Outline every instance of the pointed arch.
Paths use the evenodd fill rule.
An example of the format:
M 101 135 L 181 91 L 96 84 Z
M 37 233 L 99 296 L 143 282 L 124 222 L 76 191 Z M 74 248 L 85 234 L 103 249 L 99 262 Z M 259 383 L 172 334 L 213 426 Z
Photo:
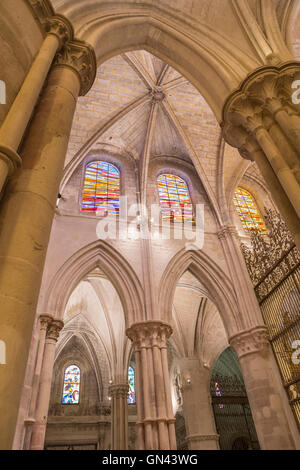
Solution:
M 221 119 L 221 110 L 226 98 L 252 70 L 263 64 L 259 53 L 249 55 L 249 51 L 244 51 L 226 35 L 219 31 L 212 30 L 205 22 L 196 22 L 191 18 L 183 18 L 174 11 L 172 13 L 157 2 L 147 2 L 140 5 L 128 3 L 121 7 L 117 5 L 113 11 L 108 7 L 95 2 L 86 9 L 85 1 L 75 6 L 69 5 L 59 11 L 64 14 L 76 25 L 76 36 L 92 44 L 95 49 L 98 65 L 118 54 L 140 49 L 144 49 L 160 58 L 176 69 L 190 81 L 205 98 L 213 110 L 220 123 Z M 80 20 L 84 17 L 85 21 Z
M 131 323 L 141 321 L 145 318 L 144 311 L 143 290 L 141 285 L 135 272 L 126 259 L 115 249 L 103 240 L 98 240 L 80 249 L 75 253 L 62 265 L 53 278 L 45 297 L 44 306 L 44 311 L 50 312 L 58 319 L 62 319 L 67 302 L 72 292 L 81 280 L 94 269 L 98 267 L 104 272 L 107 277 L 112 283 L 118 293 L 124 311 L 126 327 L 129 327 Z
M 228 338 L 243 328 L 243 321 L 239 314 L 235 293 L 231 282 L 229 278 L 211 258 L 201 250 L 197 251 L 187 250 L 183 249 L 177 253 L 169 263 L 163 275 L 160 283 L 159 304 L 161 317 L 163 321 L 170 322 L 172 317 L 172 307 L 175 290 L 179 280 L 186 271 L 190 271 L 201 283 L 207 291 L 210 299 L 217 307 L 223 321 Z
M 89 335 L 94 334 L 89 328 L 87 324 L 83 330 L 81 325 L 81 331 L 77 331 L 68 329 L 67 333 L 63 337 L 59 339 L 56 350 L 55 355 L 55 362 L 59 360 L 59 358 L 63 356 L 64 351 L 67 347 L 70 342 L 75 338 L 79 339 L 83 346 L 85 350 L 87 355 L 87 359 L 90 363 L 92 369 L 94 370 L 96 378 L 99 394 L 101 401 L 103 398 L 103 381 L 99 359 L 92 340 Z M 106 355 L 107 361 L 109 365 L 109 359 L 106 351 L 101 341 L 101 345 Z

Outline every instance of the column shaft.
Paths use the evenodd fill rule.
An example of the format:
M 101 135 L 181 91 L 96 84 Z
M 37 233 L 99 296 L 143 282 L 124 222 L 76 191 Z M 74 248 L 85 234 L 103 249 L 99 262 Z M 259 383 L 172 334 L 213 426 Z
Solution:
M 252 152 L 253 158 L 257 165 L 271 193 L 275 203 L 279 211 L 286 222 L 290 230 L 294 237 L 297 246 L 300 251 L 300 221 L 287 195 L 283 189 L 274 171 L 262 150 L 259 148 Z
M 23 169 L 18 171 L 10 182 L 0 211 L 0 300 L 4 314 L 0 318 L 1 339 L 7 344 L 7 365 L 0 370 L 0 393 L 3 398 L 0 403 L 0 427 L 7 430 L 5 434 L 0 436 L 0 448 L 7 449 L 11 446 L 24 376 L 27 358 L 47 247 L 49 239 L 56 201 L 75 108 L 80 86 L 78 75 L 73 69 L 61 66 L 54 68 L 50 75 L 24 142 L 22 150 Z
M 275 379 L 274 363 L 271 356 L 272 352 L 267 338 L 266 327 L 257 327 L 245 332 L 239 333 L 230 339 L 230 344 L 234 348 L 238 355 L 254 422 L 260 445 L 262 450 L 288 450 L 295 449 L 295 444 L 278 387 L 281 385 Z
M 170 335 L 172 331 L 170 326 L 160 321 L 146 321 L 148 322 L 134 324 L 127 331 L 127 335 L 133 342 L 137 364 L 136 372 L 138 384 L 137 394 L 138 421 L 139 431 L 139 447 L 147 450 L 158 449 L 165 450 L 176 449 L 176 441 L 173 411 L 172 409 L 170 383 L 167 356 L 167 339 Z M 141 392 L 142 400 L 138 395 Z M 139 365 L 139 358 L 141 362 Z
M 61 47 L 65 41 L 73 38 L 73 29 L 68 20 L 60 15 L 57 15 L 48 20 L 48 24 L 49 32 L 45 38 L 41 47 L 36 57 L 33 62 L 29 71 L 0 129 L 0 193 L 6 180 L 7 176 L 13 174 L 14 170 L 21 165 L 21 160 L 17 153 L 17 151 L 35 107 L 56 53 Z
M 110 386 L 109 391 L 110 395 L 112 398 L 112 414 L 111 425 L 112 427 L 111 432 L 112 440 L 111 445 L 113 450 L 128 450 L 128 405 L 127 401 L 128 397 L 128 392 L 129 388 L 128 383 L 122 383 L 120 384 L 114 384 Z
M 293 172 L 285 161 L 283 157 L 280 153 L 269 134 L 268 131 L 261 127 L 256 130 L 255 136 L 256 135 L 257 140 L 261 146 L 281 184 L 293 206 L 298 216 L 300 217 L 300 205 L 299 190 L 300 188 L 297 180 Z
M 63 326 L 63 323 L 59 321 L 53 321 L 48 328 L 45 344 L 42 365 L 37 402 L 35 417 L 35 421 L 33 425 L 30 448 L 32 450 L 44 450 L 44 445 L 49 405 L 53 370 L 56 344 L 59 334 L 59 332 Z
M 180 367 L 182 379 L 183 408 L 186 426 L 188 446 L 190 450 L 219 450 L 219 437 L 216 431 L 215 422 L 213 413 L 209 388 L 210 382 L 210 371 L 201 366 L 199 358 L 193 357 L 189 358 L 180 358 Z

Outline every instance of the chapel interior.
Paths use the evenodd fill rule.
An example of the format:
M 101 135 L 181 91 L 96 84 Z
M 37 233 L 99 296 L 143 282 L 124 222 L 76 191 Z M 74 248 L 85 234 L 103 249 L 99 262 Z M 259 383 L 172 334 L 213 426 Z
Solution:
M 300 450 L 300 0 L 2 0 L 0 4 L 0 450 Z

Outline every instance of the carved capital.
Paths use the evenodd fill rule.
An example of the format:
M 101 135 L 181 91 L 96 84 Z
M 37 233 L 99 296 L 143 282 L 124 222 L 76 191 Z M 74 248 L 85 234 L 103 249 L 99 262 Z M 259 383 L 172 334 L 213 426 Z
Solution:
M 113 384 L 109 386 L 109 395 L 112 397 L 122 398 L 126 398 L 128 397 L 129 387 L 128 383 L 123 383 L 119 384 Z
M 48 326 L 50 325 L 54 318 L 49 315 L 45 314 L 44 315 L 40 315 L 39 317 L 40 329 L 43 330 L 47 330 Z
M 45 31 L 49 34 L 55 35 L 58 39 L 60 44 L 59 49 L 60 49 L 68 42 L 73 40 L 74 36 L 74 31 L 72 25 L 67 18 L 62 15 L 56 15 L 48 18 L 44 21 L 44 25 Z
M 235 226 L 223 226 L 217 233 L 218 239 L 220 240 L 224 240 L 229 237 L 232 238 L 232 237 L 237 239 L 237 240 L 239 239 L 237 230 Z
M 97 66 L 96 58 L 94 50 L 90 45 L 82 41 L 74 40 L 67 43 L 57 55 L 54 64 L 56 66 L 70 67 L 78 76 L 81 84 L 80 95 L 83 96 L 87 93 L 93 84 L 96 76 Z
M 47 331 L 46 338 L 49 339 L 56 341 L 57 341 L 61 330 L 63 328 L 64 324 L 63 322 L 58 320 L 54 320 L 48 326 Z
M 266 326 L 258 326 L 250 330 L 241 332 L 231 337 L 229 342 L 238 355 L 239 359 L 247 355 L 255 353 L 259 353 L 263 354 L 268 351 L 269 342 L 267 328 Z
M 148 321 L 146 322 L 133 324 L 126 332 L 127 336 L 133 341 L 134 349 L 139 350 L 142 348 L 151 348 L 153 347 L 166 348 L 167 344 L 167 340 L 173 332 L 172 328 L 169 324 L 159 321 Z
M 299 116 L 299 106 L 294 105 L 292 101 L 292 95 L 294 91 L 292 87 L 293 81 L 300 78 L 300 64 L 297 62 L 290 62 L 280 66 L 273 65 L 260 68 L 251 74 L 244 80 L 239 89 L 229 96 L 223 108 L 223 117 L 222 128 L 225 141 L 234 147 L 238 148 L 243 158 L 252 159 L 251 154 L 247 148 L 249 143 L 247 140 L 253 138 L 255 139 L 257 131 L 262 128 L 267 129 L 275 119 L 277 113 L 281 111 L 288 112 L 296 112 Z

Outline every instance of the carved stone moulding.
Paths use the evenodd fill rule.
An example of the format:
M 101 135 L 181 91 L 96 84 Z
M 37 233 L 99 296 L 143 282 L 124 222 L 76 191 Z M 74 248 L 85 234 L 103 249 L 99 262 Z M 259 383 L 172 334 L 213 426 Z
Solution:
M 55 12 L 50 1 L 51 0 L 27 0 L 33 11 L 35 15 L 35 16 L 41 23 L 42 24 L 45 19 L 54 15 L 56 13 Z

